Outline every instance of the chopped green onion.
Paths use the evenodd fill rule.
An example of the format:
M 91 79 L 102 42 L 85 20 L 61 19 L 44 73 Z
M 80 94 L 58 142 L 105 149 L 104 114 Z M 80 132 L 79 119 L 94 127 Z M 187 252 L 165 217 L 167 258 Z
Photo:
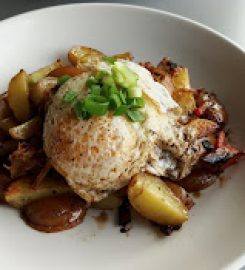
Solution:
M 72 77 L 68 75 L 63 75 L 57 78 L 59 79 L 57 81 L 58 85 L 62 85 L 68 80 Z
M 89 114 L 84 108 L 84 104 L 80 101 L 77 101 L 74 106 L 73 108 L 76 116 L 80 119 L 88 119 L 90 115 Z
M 105 56 L 103 56 L 102 59 L 102 61 L 106 62 L 108 64 L 113 65 L 117 60 L 111 57 Z
M 93 77 L 89 77 L 91 78 L 88 78 L 86 82 L 86 86 L 89 88 L 93 85 L 97 84 L 99 82 Z
M 98 95 L 98 97 L 101 93 L 101 89 L 100 85 L 94 84 L 95 85 L 91 85 L 89 90 L 91 91 L 89 91 L 91 95 Z
M 99 96 L 94 96 L 90 95 L 86 97 L 84 101 L 84 106 L 85 110 L 91 114 L 92 115 L 99 115 L 97 116 L 105 115 L 108 110 L 109 106 L 109 103 L 105 97 Z
M 99 81 L 103 79 L 104 77 L 108 75 L 108 74 L 109 73 L 104 70 L 100 70 L 96 73 L 95 78 L 98 82 Z
M 77 97 L 78 95 L 78 93 L 72 90 L 68 90 L 63 97 L 64 102 L 69 103 L 73 102 Z
M 144 99 L 141 97 L 134 97 L 132 98 L 128 98 L 127 100 L 127 104 L 132 108 L 143 108 L 145 105 Z
M 122 87 L 129 89 L 131 89 L 137 86 L 138 75 L 127 67 L 126 65 L 122 63 L 117 61 L 112 67 L 112 75 L 115 82 Z
M 120 107 L 121 103 L 120 97 L 116 94 L 112 94 L 110 97 L 110 104 L 111 108 L 115 109 L 119 107 Z
M 104 76 L 102 80 L 102 84 L 108 86 L 115 86 L 115 83 L 113 77 L 109 75 L 105 76 Z
M 133 122 L 141 122 L 145 120 L 145 114 L 140 111 L 138 111 L 128 110 L 126 113 L 129 119 Z
M 125 104 L 127 103 L 127 90 L 125 89 L 121 89 L 123 90 L 119 91 L 119 95 L 122 103 Z
M 142 97 L 142 89 L 138 87 L 134 87 L 136 88 L 132 88 L 128 89 L 128 96 L 131 97 Z
M 121 105 L 120 107 L 115 110 L 114 114 L 115 116 L 119 116 L 124 114 L 128 111 L 129 107 L 126 105 Z

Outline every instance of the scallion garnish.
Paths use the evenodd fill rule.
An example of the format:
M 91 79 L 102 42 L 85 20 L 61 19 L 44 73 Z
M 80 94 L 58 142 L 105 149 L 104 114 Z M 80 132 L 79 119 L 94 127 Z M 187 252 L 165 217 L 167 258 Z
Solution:
M 112 111 L 114 116 L 126 116 L 131 122 L 141 122 L 145 120 L 145 114 L 137 109 L 143 108 L 145 104 L 142 94 L 142 90 L 137 85 L 138 75 L 127 67 L 124 63 L 118 61 L 110 57 L 103 57 L 102 60 L 111 65 L 111 74 L 103 70 L 97 72 L 94 77 L 92 76 L 87 79 L 86 84 L 88 90 L 88 94 L 83 101 L 79 100 L 73 106 L 76 116 L 80 119 L 87 119 L 93 116 L 101 116 L 106 114 L 109 110 Z M 65 94 L 64 99 L 65 102 L 73 102 L 77 97 L 77 93 L 71 90 Z
M 58 78 L 57 83 L 59 84 L 57 85 L 62 85 L 63 84 L 72 77 L 68 75 L 63 75 L 59 77 Z
M 122 105 L 114 111 L 114 115 L 116 116 L 120 116 L 123 115 L 128 111 L 129 107 L 130 106 L 124 105 Z
M 77 98 L 78 94 L 78 93 L 72 90 L 68 90 L 63 97 L 64 102 L 69 103 L 71 103 Z
M 130 107 L 135 109 L 138 108 L 143 108 L 145 105 L 144 99 L 141 97 L 132 97 L 134 98 L 129 98 L 127 99 L 127 103 Z
M 119 95 L 118 95 L 114 93 L 114 95 L 113 93 L 110 97 L 110 106 L 112 109 L 116 109 L 121 106 L 121 101 Z
M 133 122 L 141 122 L 145 120 L 145 114 L 140 111 L 132 110 L 128 110 L 126 113 L 129 119 Z
M 98 97 L 101 93 L 101 89 L 100 85 L 96 84 L 93 84 L 89 89 L 90 94 L 93 95 L 98 95 Z
M 117 60 L 111 57 L 105 56 L 103 56 L 102 59 L 102 61 L 106 62 L 108 64 L 113 65 Z
M 84 109 L 90 113 L 91 115 L 95 115 L 100 116 L 105 115 L 107 112 L 109 107 L 109 103 L 105 97 L 101 96 L 94 96 L 90 95 L 86 97 L 84 101 Z

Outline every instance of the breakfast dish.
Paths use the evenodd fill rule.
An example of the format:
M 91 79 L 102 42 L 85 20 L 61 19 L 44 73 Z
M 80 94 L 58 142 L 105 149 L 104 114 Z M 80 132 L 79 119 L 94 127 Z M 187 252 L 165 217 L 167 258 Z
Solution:
M 148 220 L 158 225 L 165 234 L 169 234 L 188 220 L 188 214 L 194 203 L 190 194 L 204 189 L 215 183 L 226 168 L 234 164 L 243 156 L 244 152 L 231 145 L 228 140 L 226 131 L 227 117 L 224 106 L 217 100 L 216 96 L 201 89 L 191 88 L 188 69 L 174 63 L 168 58 L 163 58 L 155 68 L 150 62 L 139 63 L 133 62 L 133 56 L 128 52 L 109 57 L 94 49 L 82 46 L 72 48 L 68 53 L 69 65 L 59 60 L 28 75 L 23 69 L 11 79 L 7 92 L 0 97 L 0 136 L 1 142 L 0 155 L 2 162 L 0 184 L 0 199 L 9 205 L 20 209 L 21 215 L 27 224 L 40 231 L 55 232 L 71 228 L 81 223 L 90 207 L 104 210 L 118 209 L 121 232 L 129 230 L 131 220 L 130 206 Z

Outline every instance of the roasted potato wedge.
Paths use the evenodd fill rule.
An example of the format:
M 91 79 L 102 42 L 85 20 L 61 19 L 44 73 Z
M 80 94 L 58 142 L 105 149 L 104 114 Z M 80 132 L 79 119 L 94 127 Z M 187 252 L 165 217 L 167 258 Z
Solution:
M 94 208 L 104 210 L 109 210 L 118 208 L 122 203 L 123 202 L 123 198 L 118 196 L 114 194 L 110 194 L 109 196 L 105 198 L 98 202 L 93 203 L 92 206 Z
M 42 181 L 38 187 L 33 187 L 33 177 L 22 177 L 17 180 L 11 183 L 6 190 L 4 194 L 5 200 L 7 203 L 16 208 L 20 208 L 29 203 L 35 200 L 49 196 L 59 194 L 71 193 L 72 192 L 68 185 L 60 179 L 55 178 L 47 177 Z
M 14 114 L 17 120 L 21 122 L 25 122 L 26 121 L 30 118 L 31 114 L 29 98 L 29 92 L 28 77 L 27 73 L 23 70 L 19 70 L 21 71 L 15 75 L 11 80 L 9 84 L 8 91 L 8 103 Z
M 40 117 L 36 116 L 30 120 L 20 125 L 13 127 L 9 129 L 9 133 L 13 139 L 20 140 L 24 140 L 28 139 L 34 135 L 34 134 L 38 134 L 41 130 L 42 123 Z
M 75 76 L 79 75 L 86 71 L 86 69 L 85 68 L 81 68 L 80 66 L 80 68 L 72 66 L 66 66 L 62 67 L 61 67 L 57 69 L 56 69 L 49 74 L 49 76 L 55 77 L 59 77 L 64 75 L 68 75 L 72 77 Z
M 132 178 L 128 188 L 128 197 L 131 204 L 141 215 L 150 220 L 156 223 L 164 225 L 178 225 L 184 223 L 188 218 L 188 211 L 180 199 L 176 197 L 169 187 L 159 178 L 148 174 L 138 174 Z
M 192 114 L 196 107 L 196 102 L 194 97 L 194 93 L 191 91 L 187 89 L 175 89 L 177 90 L 173 91 L 172 96 L 173 98 L 179 105 L 181 107 L 184 114 Z
M 43 99 L 46 93 L 47 93 L 53 88 L 57 85 L 57 78 L 53 77 L 45 77 L 32 86 L 30 90 L 30 96 L 31 100 L 35 105 L 39 105 Z
M 58 60 L 51 64 L 39 69 L 39 70 L 36 71 L 29 75 L 29 81 L 31 84 L 35 84 L 36 83 L 45 77 L 48 76 L 49 73 L 56 69 L 64 66 L 64 64 L 62 60 L 58 59 Z
M 104 54 L 99 51 L 88 47 L 83 46 L 79 46 L 77 47 L 73 47 L 68 53 L 68 58 L 72 65 L 73 65 L 79 68 L 83 68 L 87 67 L 88 69 L 92 67 L 94 67 L 94 65 L 100 61 L 103 55 Z
M 7 134 L 9 134 L 9 129 L 16 126 L 17 124 L 16 120 L 12 117 L 7 117 L 9 118 L 1 119 L 0 122 L 0 129 L 6 133 Z
M 188 69 L 184 67 L 178 67 L 174 70 L 172 78 L 174 86 L 176 89 L 181 88 L 190 88 L 190 81 L 189 76 Z

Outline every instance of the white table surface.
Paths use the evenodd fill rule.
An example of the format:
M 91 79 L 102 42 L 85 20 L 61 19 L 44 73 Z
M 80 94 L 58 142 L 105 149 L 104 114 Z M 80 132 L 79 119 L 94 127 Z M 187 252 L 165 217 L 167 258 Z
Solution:
M 234 41 L 245 50 L 245 0 L 168 0 L 138 0 L 116 1 L 91 1 L 47 0 L 0 0 L 0 20 L 23 12 L 53 5 L 84 2 L 108 2 L 133 4 L 146 6 L 161 9 L 188 17 L 204 24 L 222 33 Z M 245 268 L 239 270 L 245 270 Z

